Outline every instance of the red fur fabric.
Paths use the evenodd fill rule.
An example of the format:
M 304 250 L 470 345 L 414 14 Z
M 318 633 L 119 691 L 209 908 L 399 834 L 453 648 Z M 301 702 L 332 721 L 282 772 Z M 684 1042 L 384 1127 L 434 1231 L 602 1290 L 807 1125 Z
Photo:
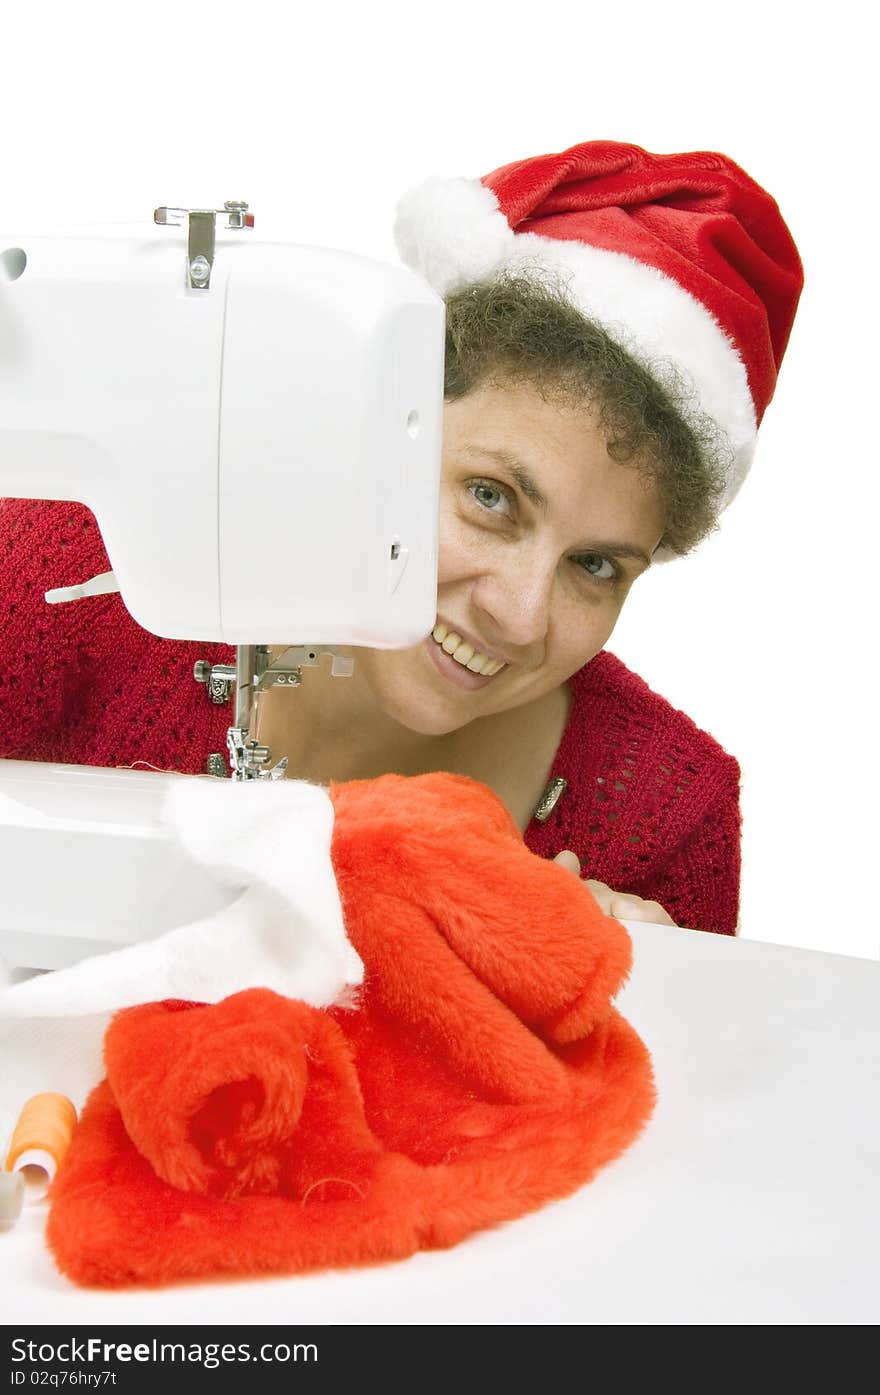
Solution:
M 412 778 L 393 776 L 331 787 L 335 816 L 332 855 L 348 933 L 367 970 L 358 1008 L 317 1010 L 264 989 L 247 990 L 212 1006 L 166 1003 L 128 1009 L 115 1017 L 104 1040 L 107 1078 L 91 1095 L 53 1188 L 48 1240 L 62 1272 L 89 1285 L 156 1284 L 200 1276 L 284 1273 L 404 1257 L 421 1248 L 448 1247 L 471 1233 L 574 1191 L 633 1140 L 651 1112 L 655 1097 L 648 1051 L 611 1003 L 630 966 L 630 942 L 622 926 L 605 916 L 572 872 L 530 854 L 504 806 L 487 788 L 463 777 L 439 774 Z

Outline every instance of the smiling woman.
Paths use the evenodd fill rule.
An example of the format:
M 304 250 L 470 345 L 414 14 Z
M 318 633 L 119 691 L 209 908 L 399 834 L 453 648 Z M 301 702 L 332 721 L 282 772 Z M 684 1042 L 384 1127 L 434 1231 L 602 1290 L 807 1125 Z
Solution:
M 340 684 L 323 668 L 306 669 L 294 702 L 282 688 L 264 695 L 257 734 L 297 777 L 322 783 L 445 770 L 482 780 L 503 800 L 531 850 L 579 869 L 604 908 L 625 918 L 659 920 L 732 935 L 738 926 L 739 772 L 735 759 L 604 649 L 631 588 L 653 563 L 686 554 L 711 532 L 748 471 L 761 415 L 770 399 L 803 282 L 798 253 L 773 200 L 727 157 L 710 153 L 663 156 L 611 142 L 595 142 L 502 168 L 481 181 L 431 181 L 401 203 L 396 230 L 402 255 L 443 294 L 448 311 L 437 616 L 431 635 L 407 651 L 357 649 L 353 676 Z M 54 584 L 107 570 L 101 541 L 89 512 L 77 505 L 0 500 L 9 577 L 0 575 L 0 629 L 8 657 L 0 682 L 1 755 L 99 764 L 168 763 L 168 730 L 181 734 L 172 747 L 185 770 L 201 771 L 210 752 L 224 750 L 228 713 L 191 680 L 193 659 L 230 662 L 226 647 L 161 641 L 136 627 L 117 596 L 97 596 L 36 618 L 9 601 L 27 588 L 22 563 L 50 565 Z M 63 685 L 50 682 L 63 653 Z
M 507 165 L 480 180 L 431 180 L 401 201 L 396 229 L 401 255 L 446 297 L 448 326 L 438 641 L 467 663 L 471 646 L 506 662 L 473 699 L 474 720 L 452 737 L 467 766 L 502 794 L 533 850 L 551 857 L 572 849 L 605 908 L 629 918 L 663 919 L 730 934 L 736 930 L 739 868 L 738 766 L 719 746 L 603 650 L 631 586 L 651 563 L 685 555 L 711 532 L 750 468 L 759 423 L 773 391 L 802 286 L 800 257 L 774 200 L 729 158 L 711 151 L 658 156 L 636 147 L 602 140 Z

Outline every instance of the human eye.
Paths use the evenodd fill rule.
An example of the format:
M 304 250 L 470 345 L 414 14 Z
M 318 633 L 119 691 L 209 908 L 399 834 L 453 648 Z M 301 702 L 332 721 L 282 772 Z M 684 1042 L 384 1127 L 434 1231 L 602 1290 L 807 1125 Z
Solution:
M 510 491 L 496 482 L 489 480 L 471 480 L 466 486 L 470 494 L 482 510 L 496 515 L 500 517 L 510 517 L 513 500 Z M 502 505 L 507 507 L 498 507 Z
M 581 555 L 575 559 L 578 566 L 592 579 L 598 581 L 614 581 L 620 573 L 617 566 L 608 558 L 601 554 L 592 552 Z

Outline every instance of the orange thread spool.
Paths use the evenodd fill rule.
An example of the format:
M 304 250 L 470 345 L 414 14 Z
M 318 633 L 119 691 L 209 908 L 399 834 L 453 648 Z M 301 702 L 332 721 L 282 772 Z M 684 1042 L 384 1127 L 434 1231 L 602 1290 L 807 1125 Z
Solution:
M 24 1106 L 14 1129 L 4 1170 L 21 1172 L 26 1183 L 29 1200 L 38 1200 L 44 1196 L 69 1146 L 77 1117 L 74 1105 L 66 1096 L 53 1092 L 46 1092 L 31 1097 Z

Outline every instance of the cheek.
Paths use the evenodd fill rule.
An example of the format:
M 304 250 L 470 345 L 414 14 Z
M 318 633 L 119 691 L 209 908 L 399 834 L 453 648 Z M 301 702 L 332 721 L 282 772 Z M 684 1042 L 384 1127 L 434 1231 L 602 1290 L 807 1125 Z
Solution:
M 615 626 L 623 604 L 624 597 L 605 595 L 592 600 L 584 599 L 579 601 L 563 598 L 554 611 L 552 642 L 548 649 L 548 657 L 552 654 L 553 669 L 565 670 L 566 677 L 591 660 L 605 645 Z
M 472 535 L 451 504 L 442 502 L 439 516 L 438 573 L 438 585 L 464 579 L 472 573 L 479 560 L 479 556 L 475 549 Z

